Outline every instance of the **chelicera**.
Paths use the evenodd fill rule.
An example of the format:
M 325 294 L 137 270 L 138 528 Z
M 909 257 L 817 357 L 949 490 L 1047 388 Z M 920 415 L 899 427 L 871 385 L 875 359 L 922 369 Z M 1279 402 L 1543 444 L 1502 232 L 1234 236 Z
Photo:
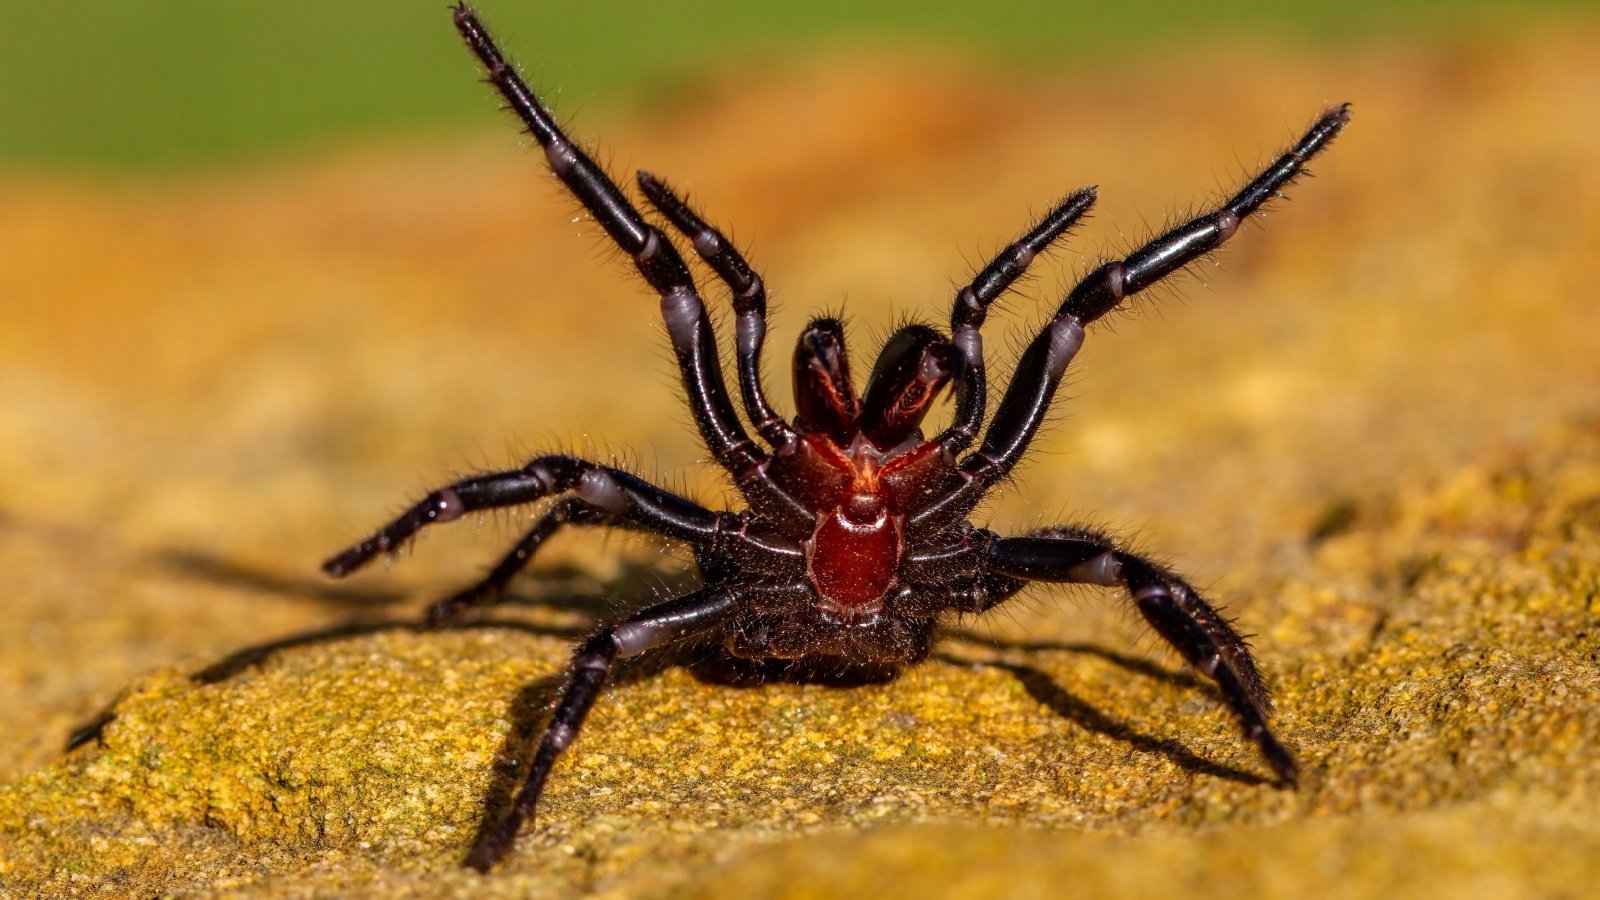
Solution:
M 975 507 L 1023 458 L 1088 327 L 1127 299 L 1214 250 L 1280 192 L 1349 122 L 1348 104 L 1326 110 L 1302 136 L 1221 206 L 1156 237 L 1123 259 L 1103 262 L 1074 287 L 1023 353 L 985 431 L 986 375 L 981 329 L 990 305 L 1091 208 L 1095 189 L 1073 191 L 956 293 L 948 332 L 917 323 L 891 335 L 858 393 L 839 320 L 816 318 L 801 333 L 793 355 L 795 416 L 788 422 L 767 399 L 761 374 L 766 308 L 763 281 L 730 243 L 660 179 L 640 171 L 637 186 L 655 213 L 687 242 L 731 293 L 736 319 L 737 382 L 745 414 L 764 447 L 751 439 L 723 380 L 715 335 L 697 285 L 672 237 L 640 212 L 583 148 L 569 139 L 501 52 L 472 10 L 458 5 L 453 22 L 494 85 L 543 150 L 547 163 L 657 294 L 690 408 L 706 446 L 749 505 L 742 511 L 714 511 L 610 466 L 562 454 L 540 456 L 517 469 L 467 478 L 435 491 L 373 535 L 325 561 L 326 573 L 344 577 L 422 530 L 478 510 L 558 499 L 482 581 L 430 608 L 432 625 L 494 601 L 545 540 L 565 525 L 616 527 L 653 533 L 692 547 L 703 587 L 600 628 L 576 649 L 566 684 L 506 819 L 477 844 L 467 863 L 485 871 L 501 857 L 534 811 L 556 758 L 572 743 L 616 660 L 685 640 L 717 638 L 733 658 L 839 671 L 856 667 L 890 673 L 924 660 L 941 619 L 991 610 L 1034 580 L 1123 588 L 1147 623 L 1217 688 L 1241 727 L 1283 785 L 1297 783 L 1298 763 L 1268 728 L 1270 699 L 1245 641 L 1183 578 L 1093 529 L 1065 524 L 1007 538 L 967 522 Z M 952 421 L 930 439 L 920 427 L 937 396 L 953 393 Z

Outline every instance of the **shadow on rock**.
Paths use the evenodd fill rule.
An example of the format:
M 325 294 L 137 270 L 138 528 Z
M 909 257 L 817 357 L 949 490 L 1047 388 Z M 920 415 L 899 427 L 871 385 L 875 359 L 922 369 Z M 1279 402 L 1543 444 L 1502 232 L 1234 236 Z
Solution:
M 185 576 L 217 584 L 298 600 L 310 600 L 329 607 L 357 610 L 381 609 L 405 601 L 406 595 L 398 591 L 364 588 L 332 583 L 325 579 L 287 575 L 258 569 L 217 556 L 184 548 L 167 548 L 151 554 L 155 563 Z
M 975 661 L 940 654 L 936 658 L 949 664 L 974 668 L 996 668 L 1010 673 L 1036 701 L 1048 707 L 1057 714 L 1093 732 L 1107 736 L 1147 753 L 1159 754 L 1185 770 L 1254 786 L 1273 784 L 1271 780 L 1247 771 L 1200 757 L 1177 740 L 1150 736 L 1114 719 L 1062 687 L 1046 672 L 1025 664 L 1000 661 Z M 1093 647 L 1089 652 L 1099 655 L 1113 653 Z
M 1094 644 L 1079 642 L 1013 641 L 981 635 L 966 629 L 948 628 L 941 630 L 941 636 L 979 647 L 1028 653 L 1057 652 L 1092 656 L 1110 663 L 1131 673 L 1182 688 L 1201 691 L 1222 703 L 1221 694 L 1214 684 L 1197 676 L 1189 669 L 1171 669 L 1137 656 L 1133 656 Z
M 1062 687 L 1045 671 L 1024 663 L 992 660 L 976 661 L 941 654 L 942 661 L 970 667 L 983 666 L 1001 669 L 1012 674 L 1034 699 L 1058 714 L 1089 730 L 1126 743 L 1144 752 L 1160 754 L 1186 770 L 1251 785 L 1273 784 L 1272 780 L 1237 768 L 1205 759 L 1195 754 L 1178 741 L 1145 735 L 1114 719 Z M 1224 701 L 1215 685 L 1186 669 L 1174 670 L 1144 659 L 1094 644 L 1080 642 L 1010 641 L 982 635 L 963 629 L 944 629 L 943 636 L 974 646 L 1026 653 L 1058 652 L 1094 656 L 1133 674 L 1187 690 L 1203 693 L 1219 704 Z
M 238 648 L 190 675 L 196 684 L 216 684 L 232 678 L 284 652 L 392 631 L 515 630 L 538 636 L 576 640 L 589 632 L 591 625 L 571 626 L 536 624 L 514 619 L 484 617 L 484 611 L 496 608 L 532 608 L 579 615 L 590 622 L 625 614 L 631 606 L 644 606 L 610 598 L 656 594 L 682 577 L 652 565 L 625 565 L 616 578 L 598 584 L 578 567 L 557 567 L 554 572 L 540 572 L 540 579 L 565 585 L 581 580 L 595 585 L 594 593 L 553 591 L 543 594 L 510 593 L 453 621 L 431 627 L 421 617 L 377 616 L 381 611 L 411 599 L 410 592 L 352 589 L 318 580 L 264 571 L 211 555 L 180 548 L 157 551 L 152 561 L 191 577 L 300 600 L 309 600 L 348 611 L 347 621 L 314 628 Z M 116 719 L 116 701 L 69 733 L 63 749 L 68 752 L 102 739 L 103 730 Z

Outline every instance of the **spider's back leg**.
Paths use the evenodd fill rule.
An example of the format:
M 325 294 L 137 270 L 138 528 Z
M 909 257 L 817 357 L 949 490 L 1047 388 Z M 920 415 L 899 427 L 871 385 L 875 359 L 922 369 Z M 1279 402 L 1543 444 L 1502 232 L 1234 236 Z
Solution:
M 635 656 L 650 649 L 679 641 L 718 627 L 734 612 L 735 601 L 730 588 L 714 586 L 650 607 L 616 624 L 601 629 L 579 647 L 572 660 L 567 687 L 553 711 L 524 780 L 505 819 L 496 828 L 485 833 L 467 858 L 467 864 L 486 873 L 505 853 L 525 822 L 532 817 L 547 779 L 558 757 L 571 745 L 600 692 L 616 659 Z
M 1126 586 L 1139 612 L 1156 632 L 1202 674 L 1214 681 L 1247 738 L 1252 741 L 1284 785 L 1298 784 L 1299 764 L 1267 726 L 1272 704 L 1245 640 L 1198 592 L 1177 575 L 1089 530 L 1075 529 L 1047 529 L 1029 537 L 997 539 L 987 551 L 987 572 L 1028 580 Z

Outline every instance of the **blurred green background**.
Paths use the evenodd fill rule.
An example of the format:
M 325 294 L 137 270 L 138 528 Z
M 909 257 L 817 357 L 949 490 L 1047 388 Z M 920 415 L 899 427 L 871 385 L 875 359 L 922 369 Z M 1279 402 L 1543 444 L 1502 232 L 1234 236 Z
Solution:
M 147 172 L 273 157 L 361 137 L 439 134 L 486 125 L 487 92 L 474 83 L 472 64 L 457 44 L 441 0 L 289 0 L 224 4 L 202 0 L 86 0 L 61 5 L 11 0 L 0 6 L 0 166 Z M 1091 64 L 1114 68 L 1172 43 L 1221 38 L 1319 43 L 1405 40 L 1465 33 L 1490 36 L 1505 19 L 1593 12 L 1594 0 L 1542 0 L 1515 5 L 1472 0 L 1266 2 L 1251 0 L 1088 3 L 1013 0 L 997 8 L 942 0 L 904 0 L 867 4 L 842 0 L 787 0 L 759 3 L 719 0 L 689 4 L 486 0 L 481 11 L 539 84 L 559 90 L 568 111 L 594 101 L 639 103 L 714 68 L 829 46 L 952 46 L 1012 69 Z

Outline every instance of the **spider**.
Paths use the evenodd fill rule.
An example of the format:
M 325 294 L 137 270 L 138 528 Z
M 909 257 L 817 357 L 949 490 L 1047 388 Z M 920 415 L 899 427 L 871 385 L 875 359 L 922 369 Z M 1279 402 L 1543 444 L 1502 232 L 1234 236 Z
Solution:
M 977 505 L 1022 460 L 1089 325 L 1172 273 L 1213 251 L 1287 185 L 1348 124 L 1349 104 L 1328 109 L 1298 140 L 1220 207 L 1161 234 L 1123 259 L 1106 261 L 1082 279 L 1023 353 L 985 431 L 987 384 L 981 330 L 989 307 L 1093 206 L 1095 188 L 1073 191 L 956 293 L 948 334 L 925 324 L 907 325 L 889 336 L 859 394 L 852 378 L 841 321 L 817 317 L 800 334 L 793 357 L 795 417 L 789 422 L 768 402 L 760 370 L 767 312 L 763 280 L 726 238 L 659 178 L 641 170 L 636 183 L 652 209 L 683 238 L 731 293 L 736 319 L 737 382 L 746 416 L 765 447 L 750 439 L 721 373 L 717 340 L 697 285 L 672 237 L 642 214 L 590 155 L 561 130 L 469 7 L 453 7 L 453 23 L 505 101 L 543 150 L 548 165 L 656 292 L 698 433 L 748 505 L 743 511 L 713 511 L 620 469 L 564 454 L 538 456 L 517 469 L 467 478 L 434 491 L 387 525 L 322 564 L 327 574 L 342 578 L 426 528 L 476 511 L 559 497 L 482 581 L 430 607 L 427 622 L 436 626 L 496 599 L 548 538 L 566 525 L 616 527 L 653 533 L 691 547 L 704 586 L 599 628 L 576 648 L 565 687 L 508 812 L 476 845 L 465 862 L 483 872 L 500 860 L 535 809 L 556 759 L 570 747 L 616 660 L 692 639 L 719 639 L 734 659 L 841 670 L 859 666 L 892 674 L 925 659 L 940 619 L 994 609 L 1032 581 L 1123 587 L 1148 625 L 1216 686 L 1240 726 L 1284 786 L 1296 785 L 1299 764 L 1268 727 L 1270 699 L 1244 637 L 1180 576 L 1093 529 L 1065 524 L 1007 538 L 967 522 Z M 953 397 L 952 422 L 931 439 L 920 428 L 933 402 L 947 389 Z

